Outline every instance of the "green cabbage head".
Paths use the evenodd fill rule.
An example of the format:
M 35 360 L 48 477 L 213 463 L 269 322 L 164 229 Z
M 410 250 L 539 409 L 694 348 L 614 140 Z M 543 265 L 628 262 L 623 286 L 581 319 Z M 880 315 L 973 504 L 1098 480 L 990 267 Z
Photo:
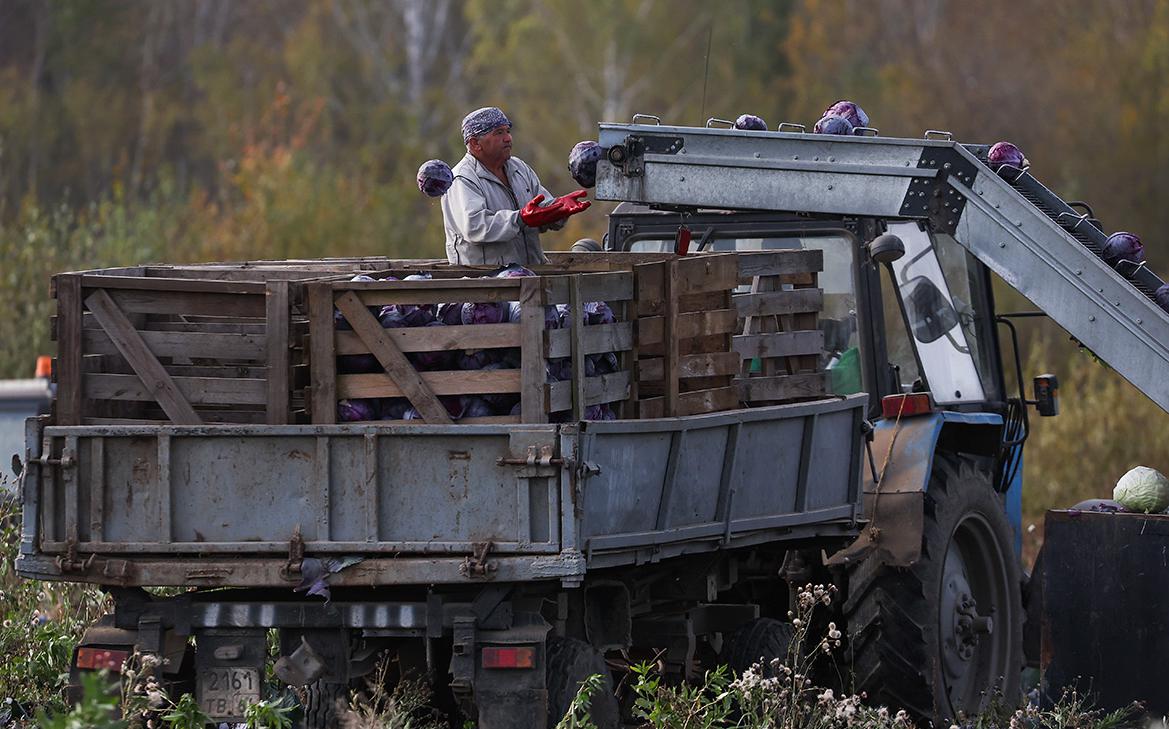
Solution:
M 1136 466 L 1121 477 L 1114 488 L 1113 499 L 1132 511 L 1148 513 L 1159 513 L 1169 508 L 1169 478 L 1154 469 L 1143 466 Z

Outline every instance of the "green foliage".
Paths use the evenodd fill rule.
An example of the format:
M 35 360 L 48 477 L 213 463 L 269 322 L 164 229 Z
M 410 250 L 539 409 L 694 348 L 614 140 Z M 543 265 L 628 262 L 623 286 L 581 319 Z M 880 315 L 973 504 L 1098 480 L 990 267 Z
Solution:
M 128 729 L 129 723 L 119 718 L 118 706 L 119 702 L 117 691 L 110 689 L 117 682 L 107 672 L 84 672 L 81 677 L 83 692 L 83 699 L 68 711 L 51 715 L 38 708 L 36 726 L 40 729 Z
M 7 497 L 0 502 L 0 656 L 4 656 L 4 669 L 0 671 L 0 701 L 10 700 L 13 716 L 30 716 L 38 709 L 57 711 L 63 708 L 62 691 L 66 682 L 72 650 L 85 628 L 104 611 L 104 595 L 91 588 L 69 585 L 50 586 L 46 583 L 23 580 L 15 575 L 15 561 L 19 553 L 20 529 L 20 510 Z
M 282 697 L 275 700 L 262 700 L 249 706 L 245 713 L 245 724 L 248 729 L 289 729 L 292 725 L 293 720 L 291 715 L 296 707 Z
M 211 718 L 202 711 L 194 697 L 190 694 L 183 694 L 170 711 L 163 716 L 163 720 L 174 729 L 202 729 L 211 722 Z
M 597 729 L 596 725 L 591 719 L 588 713 L 591 705 L 592 697 L 599 691 L 604 691 L 604 678 L 598 674 L 594 674 L 582 681 L 576 696 L 572 700 L 565 715 L 557 723 L 555 729 Z

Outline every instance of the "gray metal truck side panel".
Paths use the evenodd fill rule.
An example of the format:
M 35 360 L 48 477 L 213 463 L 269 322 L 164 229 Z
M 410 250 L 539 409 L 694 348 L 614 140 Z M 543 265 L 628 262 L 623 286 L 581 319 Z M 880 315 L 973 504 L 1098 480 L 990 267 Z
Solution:
M 90 426 L 42 428 L 50 458 L 77 452 L 63 463 L 32 462 L 36 516 L 25 528 L 37 530 L 20 570 L 30 576 L 115 582 L 119 584 L 282 584 L 287 578 L 272 575 L 301 541 L 305 555 L 345 554 L 365 557 L 337 584 L 413 584 L 468 579 L 572 579 L 596 553 L 604 553 L 598 565 L 633 564 L 645 547 L 665 547 L 668 554 L 775 539 L 778 530 L 823 525 L 835 536 L 856 524 L 860 501 L 861 424 L 867 395 L 687 417 L 535 426 L 472 425 L 286 426 Z M 489 575 L 472 575 L 462 564 L 487 542 L 497 569 Z M 42 434 L 34 427 L 29 434 L 31 452 L 40 455 Z M 177 574 L 159 577 L 169 562 Z

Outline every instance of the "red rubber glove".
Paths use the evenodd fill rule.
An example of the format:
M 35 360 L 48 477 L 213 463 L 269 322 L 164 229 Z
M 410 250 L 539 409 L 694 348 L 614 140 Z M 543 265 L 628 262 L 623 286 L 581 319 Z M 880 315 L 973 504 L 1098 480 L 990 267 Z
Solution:
M 566 218 L 588 209 L 592 203 L 586 199 L 587 193 L 586 189 L 581 189 L 555 199 L 554 204 L 559 204 Z
M 540 203 L 545 199 L 541 193 L 528 202 L 519 212 L 521 220 L 529 227 L 537 228 L 546 226 L 563 219 L 568 216 L 562 209 L 561 199 L 558 198 L 548 205 L 541 208 Z

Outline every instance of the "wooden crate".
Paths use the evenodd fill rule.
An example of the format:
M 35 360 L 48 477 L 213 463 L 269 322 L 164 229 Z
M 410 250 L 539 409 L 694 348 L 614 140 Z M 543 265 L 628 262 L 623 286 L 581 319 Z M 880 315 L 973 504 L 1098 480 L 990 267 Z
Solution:
M 191 424 L 214 423 L 294 423 L 295 411 L 303 408 L 303 384 L 308 375 L 297 347 L 308 321 L 292 309 L 287 280 L 213 280 L 156 277 L 141 267 L 55 275 L 51 283 L 58 309 L 51 326 L 57 341 L 55 422 L 62 425 L 156 423 Z
M 732 305 L 731 295 L 739 280 L 737 254 L 710 254 L 668 258 L 659 262 L 635 264 L 638 293 L 636 304 L 638 352 L 639 356 L 637 371 L 638 418 L 679 416 L 733 409 L 739 407 L 739 395 L 734 383 L 741 361 L 731 345 L 738 326 L 738 317 Z
M 733 349 L 742 359 L 742 369 L 737 381 L 741 400 L 746 406 L 774 404 L 820 398 L 826 395 L 826 373 L 819 367 L 825 337 L 818 326 L 818 314 L 823 304 L 823 292 L 818 287 L 818 272 L 823 269 L 823 253 L 818 250 L 782 250 L 740 255 L 739 281 L 750 290 L 733 295 L 735 311 L 741 322 L 741 333 L 734 336 Z
M 309 315 L 310 402 L 313 423 L 336 423 L 338 402 L 345 399 L 406 398 L 427 423 L 450 423 L 452 419 L 439 398 L 463 395 L 513 395 L 519 398 L 521 414 L 462 419 L 458 422 L 546 423 L 560 412 L 580 420 L 589 405 L 624 402 L 630 397 L 633 327 L 626 310 L 634 294 L 632 272 L 568 273 L 549 269 L 544 275 L 518 278 L 460 278 L 481 273 L 478 269 L 434 265 L 430 262 L 419 262 L 435 279 L 414 281 L 316 281 L 303 284 Z M 391 304 L 440 304 L 454 302 L 519 302 L 522 321 L 495 324 L 385 329 L 369 309 Z M 416 353 L 483 349 L 519 349 L 518 368 L 486 371 L 449 369 L 418 371 L 408 356 Z M 580 322 L 584 303 L 603 300 L 615 308 L 619 323 L 545 330 L 545 306 L 568 305 L 572 322 Z M 384 371 L 358 374 L 337 374 L 337 357 L 372 354 Z M 620 366 L 615 373 L 585 377 L 585 356 L 606 352 L 617 353 Z M 546 382 L 548 359 L 571 358 L 572 381 Z M 338 330 L 334 325 L 334 310 L 344 315 L 353 331 Z M 383 272 L 398 275 L 419 269 L 399 267 Z

